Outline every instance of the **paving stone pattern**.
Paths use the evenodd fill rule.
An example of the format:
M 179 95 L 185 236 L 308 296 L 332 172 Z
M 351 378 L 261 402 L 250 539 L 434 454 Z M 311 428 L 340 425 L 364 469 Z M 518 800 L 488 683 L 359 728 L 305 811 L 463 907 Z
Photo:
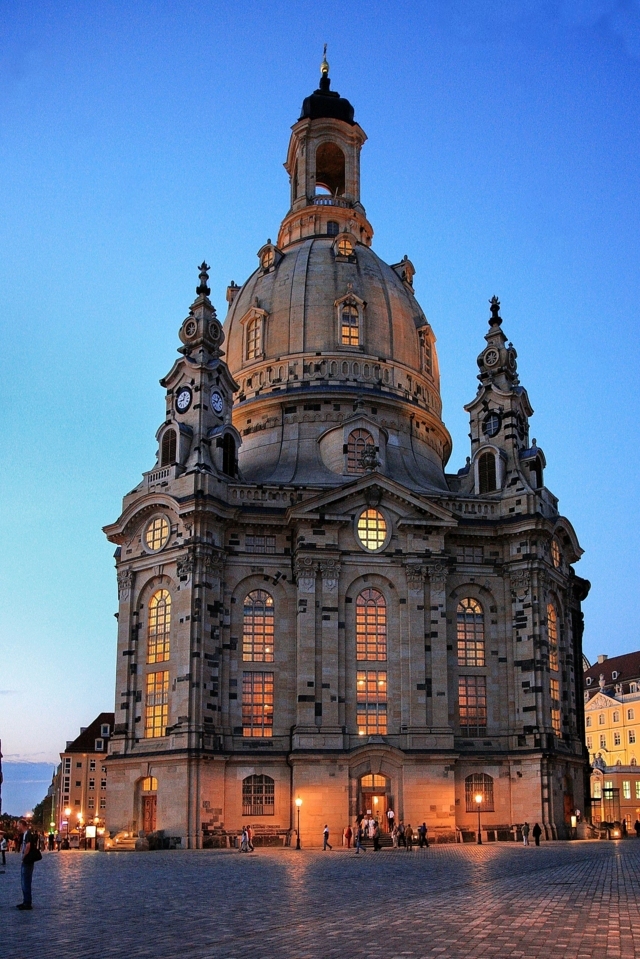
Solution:
M 20 897 L 18 855 L 9 855 L 5 874 L 0 876 L 0 956 L 4 959 L 104 959 L 150 957 L 157 959 L 327 959 L 425 957 L 498 957 L 590 959 L 626 959 L 640 955 L 640 841 L 631 839 L 621 842 L 548 843 L 539 848 L 502 844 L 432 847 L 427 850 L 387 850 L 356 855 L 338 848 L 327 853 L 266 849 L 247 855 L 232 851 L 125 853 L 110 854 L 73 852 L 46 854 L 34 872 L 34 911 L 22 913 L 14 908 Z

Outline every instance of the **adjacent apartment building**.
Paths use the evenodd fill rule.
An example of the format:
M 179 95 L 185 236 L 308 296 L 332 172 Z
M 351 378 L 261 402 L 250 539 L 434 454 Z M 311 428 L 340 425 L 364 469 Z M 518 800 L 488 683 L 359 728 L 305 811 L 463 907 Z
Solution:
M 104 827 L 107 807 L 107 785 L 105 761 L 109 742 L 113 732 L 114 713 L 103 712 L 99 714 L 89 726 L 81 728 L 80 734 L 75 740 L 67 742 L 65 750 L 61 754 L 61 763 L 56 778 L 54 821 L 60 835 L 82 832 L 87 824 Z

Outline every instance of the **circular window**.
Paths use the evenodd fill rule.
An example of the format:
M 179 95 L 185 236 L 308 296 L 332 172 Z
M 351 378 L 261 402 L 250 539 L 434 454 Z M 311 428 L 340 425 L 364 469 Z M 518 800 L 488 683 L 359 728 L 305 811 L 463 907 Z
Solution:
M 145 530 L 144 535 L 144 542 L 147 548 L 151 551 L 156 552 L 162 549 L 166 544 L 169 538 L 170 532 L 170 527 L 167 518 L 163 516 L 158 516 L 150 521 Z
M 375 509 L 367 509 L 362 512 L 359 517 L 357 523 L 357 535 L 361 545 L 368 551 L 379 551 L 386 544 L 388 531 L 386 520 L 382 513 Z
M 490 412 L 483 422 L 483 432 L 489 437 L 493 437 L 497 435 L 500 430 L 501 422 L 499 414 L 495 412 Z
M 342 256 L 348 256 L 352 255 L 353 251 L 353 243 L 351 239 L 348 235 L 344 235 L 340 237 L 337 243 L 337 247 L 338 253 Z

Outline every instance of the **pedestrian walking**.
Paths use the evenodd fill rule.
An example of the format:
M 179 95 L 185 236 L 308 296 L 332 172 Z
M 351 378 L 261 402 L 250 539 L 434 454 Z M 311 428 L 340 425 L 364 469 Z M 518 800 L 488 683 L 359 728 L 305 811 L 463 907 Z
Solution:
M 406 824 L 404 830 L 405 841 L 405 845 L 408 851 L 412 851 L 413 839 L 413 830 L 410 824 Z
M 540 837 L 542 833 L 542 830 L 539 824 L 536 822 L 533 828 L 532 833 L 536 846 L 540 846 Z
M 249 824 L 246 828 L 247 836 L 247 843 L 249 851 L 254 852 L 254 847 L 253 840 L 254 832 L 251 826 Z
M 359 854 L 360 851 L 364 852 L 365 848 L 362 844 L 363 832 L 362 825 L 358 824 L 355 831 L 355 842 L 354 840 L 356 854 Z
M 344 837 L 347 848 L 350 849 L 351 845 L 351 841 L 353 836 L 353 832 L 349 824 L 344 831 Z
M 243 827 L 241 835 L 240 852 L 243 853 L 249 853 L 249 842 L 247 828 Z
M 325 824 L 323 832 L 323 851 L 326 851 L 326 849 L 332 850 L 332 846 L 329 841 L 329 836 L 330 834 L 328 824 Z
M 6 837 L 4 833 L 0 833 L 0 852 L 2 860 L 2 865 L 5 866 L 6 864 L 6 853 L 8 845 Z
M 18 832 L 21 838 L 21 884 L 23 896 L 23 902 L 17 905 L 18 910 L 32 910 L 32 877 L 35 863 L 41 860 L 42 856 L 38 848 L 38 841 L 37 832 L 30 830 L 27 820 L 21 819 L 18 823 Z
M 522 827 L 522 831 L 523 843 L 524 847 L 529 845 L 529 835 L 530 829 L 529 825 L 527 821 L 525 821 Z

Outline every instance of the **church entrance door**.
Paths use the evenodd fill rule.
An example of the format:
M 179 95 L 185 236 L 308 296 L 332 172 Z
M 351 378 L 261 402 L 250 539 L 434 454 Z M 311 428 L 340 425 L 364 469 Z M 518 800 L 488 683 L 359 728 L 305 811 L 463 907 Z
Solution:
M 143 829 L 146 834 L 156 831 L 156 819 L 157 797 L 156 795 L 146 795 L 142 797 Z
M 363 808 L 367 817 L 372 817 L 378 821 L 382 832 L 388 831 L 387 820 L 387 798 L 385 793 L 373 793 L 363 792 L 362 796 L 363 800 Z

